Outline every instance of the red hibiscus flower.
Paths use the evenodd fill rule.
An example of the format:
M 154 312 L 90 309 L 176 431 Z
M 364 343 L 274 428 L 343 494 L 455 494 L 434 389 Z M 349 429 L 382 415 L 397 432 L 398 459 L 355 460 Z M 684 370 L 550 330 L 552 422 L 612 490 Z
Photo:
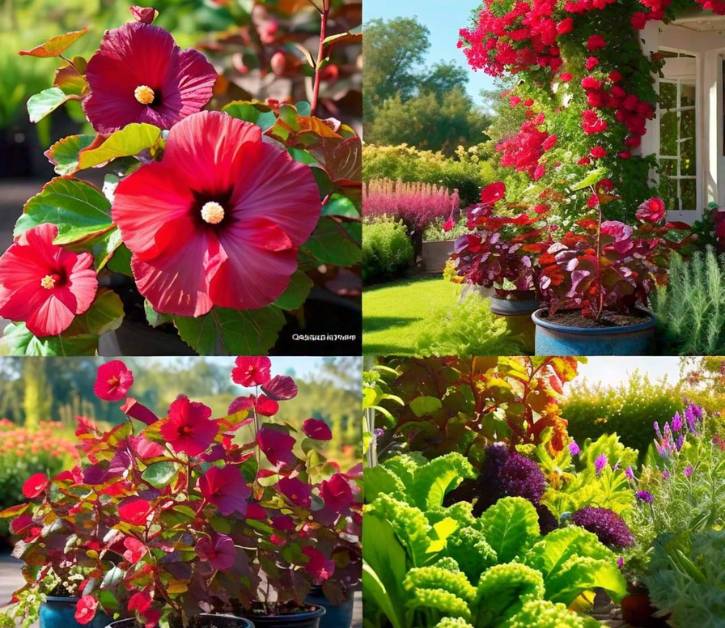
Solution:
M 302 431 L 310 438 L 318 440 L 323 440 L 327 441 L 332 439 L 332 433 L 327 424 L 323 421 L 311 418 L 304 421 Z
M 155 423 L 158 419 L 154 412 L 142 404 L 138 402 L 133 398 L 129 397 L 120 408 L 123 413 L 132 418 L 134 418 L 148 425 Z
M 263 395 L 256 396 L 253 395 L 249 396 L 243 396 L 239 397 L 232 402 L 227 410 L 230 415 L 240 411 L 254 409 L 257 414 L 265 416 L 273 416 L 279 411 L 279 404 L 275 401 Z
M 249 387 L 266 384 L 270 381 L 271 377 L 270 371 L 271 367 L 271 360 L 267 357 L 238 357 L 235 362 L 235 367 L 232 371 L 231 377 L 234 382 L 242 386 Z
M 280 491 L 294 504 L 303 508 L 311 508 L 311 487 L 305 483 L 296 478 L 281 478 L 277 484 Z
M 163 29 L 141 21 L 126 24 L 116 29 L 106 31 L 99 49 L 88 62 L 86 75 L 91 92 L 83 104 L 87 117 L 98 133 L 109 134 L 131 123 L 149 123 L 167 130 L 183 118 L 201 110 L 211 98 L 217 75 L 212 65 L 196 50 L 180 50 L 172 36 Z
M 334 574 L 335 569 L 335 565 L 334 561 L 328 559 L 318 550 L 310 546 L 302 548 L 302 553 L 306 555 L 309 559 L 308 563 L 305 566 L 305 570 L 314 578 L 314 583 L 318 585 L 327 580 Z
M 285 400 L 289 400 L 297 396 L 298 390 L 297 386 L 293 378 L 288 376 L 277 375 L 268 382 L 262 385 L 262 391 L 270 398 L 275 401 Z
M 655 197 L 649 199 L 640 205 L 636 213 L 636 218 L 642 222 L 657 223 L 663 220 L 666 214 L 666 209 L 664 201 L 660 198 Z
M 128 369 L 122 361 L 118 360 L 114 360 L 101 365 L 98 370 L 94 390 L 96 396 L 106 401 L 118 401 L 122 399 L 131 387 L 134 380 L 132 371 Z
M 126 537 L 123 544 L 126 549 L 123 554 L 124 559 L 133 564 L 137 563 L 148 551 L 144 543 L 133 537 Z
M 215 534 L 211 539 L 205 538 L 201 539 L 196 546 L 196 550 L 199 557 L 208 562 L 215 570 L 224 571 L 233 567 L 236 560 L 236 549 L 232 538 L 224 534 Z
M 144 499 L 140 498 L 129 498 L 120 504 L 118 511 L 120 518 L 124 521 L 133 525 L 141 526 L 145 524 L 149 514 L 152 508 L 150 503 Z
M 274 465 L 284 464 L 292 462 L 294 458 L 292 451 L 295 443 L 295 439 L 285 432 L 279 430 L 268 428 L 262 428 L 257 435 L 257 443 L 270 462 Z
M 76 316 L 85 313 L 90 307 L 96 295 L 98 284 L 96 273 L 92 267 L 94 258 L 88 253 L 75 253 L 52 243 L 59 231 L 56 225 L 42 224 L 27 231 L 18 238 L 0 258 L 0 316 L 15 321 L 24 321 L 29 331 L 39 337 L 58 335 L 67 330 Z
M 241 310 L 260 308 L 270 304 L 283 293 L 297 267 L 297 248 L 310 237 L 318 221 L 321 205 L 319 191 L 310 168 L 293 160 L 283 148 L 263 141 L 260 127 L 218 112 L 202 112 L 188 117 L 171 129 L 162 161 L 143 166 L 121 182 L 116 190 L 112 214 L 132 255 L 132 269 L 139 289 L 157 311 L 184 316 L 202 316 L 216 306 Z
M 506 192 L 505 182 L 499 181 L 490 184 L 483 189 L 481 193 L 481 202 L 487 205 L 494 204 L 503 198 Z
M 344 476 L 338 473 L 333 475 L 330 479 L 322 482 L 320 491 L 326 506 L 339 513 L 349 508 L 353 501 L 353 495 L 352 490 L 348 482 Z
M 92 595 L 85 595 L 79 599 L 76 605 L 75 619 L 79 624 L 84 625 L 91 623 L 97 614 L 98 602 Z
M 247 508 L 247 500 L 252 493 L 243 478 L 238 467 L 229 465 L 222 468 L 212 467 L 199 479 L 199 487 L 204 498 L 211 503 L 215 505 L 222 515 L 227 516 L 236 512 L 245 515 Z
M 203 452 L 214 440 L 218 432 L 218 424 L 211 419 L 211 409 L 202 403 L 191 402 L 188 397 L 181 395 L 169 407 L 168 419 L 164 420 L 161 429 L 161 434 L 171 445 L 176 452 L 185 453 L 190 456 L 196 456 Z
M 145 613 L 152 605 L 153 601 L 150 595 L 145 591 L 140 591 L 133 594 L 129 599 L 127 606 L 129 611 L 136 611 L 140 613 Z
M 23 485 L 22 490 L 23 495 L 28 499 L 33 499 L 44 493 L 47 489 L 50 483 L 48 477 L 43 473 L 36 473 L 28 478 Z

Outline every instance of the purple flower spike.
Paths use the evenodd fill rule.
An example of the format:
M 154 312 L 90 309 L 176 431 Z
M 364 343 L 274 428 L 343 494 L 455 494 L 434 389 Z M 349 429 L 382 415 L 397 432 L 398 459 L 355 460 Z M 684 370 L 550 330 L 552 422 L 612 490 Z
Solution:
M 579 446 L 574 439 L 568 445 L 570 453 L 573 456 L 578 456 L 581 451 L 580 447 Z
M 651 504 L 653 502 L 654 498 L 652 494 L 650 492 L 646 491 L 638 491 L 636 494 L 637 499 L 645 503 Z
M 634 473 L 632 467 L 628 466 L 625 471 L 625 475 L 629 480 L 634 481 L 635 479 Z
M 657 438 L 662 439 L 662 433 L 661 433 L 659 425 L 657 421 L 654 421 L 653 426 L 653 428 L 657 436 Z
M 681 450 L 682 447 L 684 443 L 684 435 L 682 434 L 679 436 L 678 436 L 676 444 L 676 447 L 678 451 Z
M 595 461 L 595 471 L 598 476 L 606 466 L 608 461 L 606 454 L 600 454 Z
M 694 470 L 692 466 L 688 465 L 683 471 L 683 473 L 686 478 L 690 478 L 692 475 Z
M 672 419 L 672 429 L 674 432 L 678 432 L 682 430 L 683 424 L 682 418 L 678 411 L 676 412 Z
M 670 472 L 668 470 L 664 470 L 662 473 L 662 476 L 664 480 L 668 480 L 671 476 Z
M 617 560 L 617 565 L 619 569 L 622 569 L 624 566 L 624 558 L 623 556 L 619 556 Z

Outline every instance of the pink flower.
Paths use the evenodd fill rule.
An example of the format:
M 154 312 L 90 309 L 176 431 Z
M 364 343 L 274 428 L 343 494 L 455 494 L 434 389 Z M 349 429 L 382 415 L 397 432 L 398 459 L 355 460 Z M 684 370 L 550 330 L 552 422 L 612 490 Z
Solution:
M 589 37 L 586 44 L 587 48 L 591 53 L 599 49 L 603 48 L 608 44 L 603 36 L 598 34 L 594 34 Z
M 95 617 L 97 612 L 98 602 L 92 595 L 85 595 L 80 598 L 76 604 L 75 619 L 79 624 L 84 625 L 91 623 Z
M 131 564 L 135 564 L 146 554 L 148 550 L 145 544 L 133 537 L 126 537 L 123 544 L 126 550 L 123 554 L 124 559 Z
M 122 399 L 131 387 L 134 380 L 132 371 L 128 369 L 124 363 L 119 360 L 113 360 L 102 365 L 98 368 L 94 391 L 99 398 L 108 401 L 118 401 Z
M 349 508 L 353 502 L 353 494 L 350 485 L 345 477 L 338 473 L 333 475 L 330 479 L 322 482 L 320 491 L 326 506 L 338 513 L 342 512 Z
M 164 420 L 161 429 L 161 434 L 176 452 L 184 453 L 190 456 L 196 456 L 203 452 L 214 440 L 218 432 L 218 424 L 211 419 L 211 409 L 202 403 L 192 402 L 187 397 L 182 395 L 175 400 L 169 408 L 168 418 Z
M 249 387 L 266 384 L 270 381 L 271 377 L 270 373 L 271 365 L 271 360 L 267 357 L 238 357 L 235 362 L 235 367 L 232 372 L 232 380 L 236 383 L 242 386 Z
M 481 193 L 481 203 L 488 205 L 493 205 L 504 197 L 506 193 L 506 184 L 502 181 L 497 181 L 486 186 Z
M 67 330 L 76 316 L 86 312 L 95 299 L 98 283 L 92 256 L 88 253 L 75 253 L 52 243 L 58 233 L 57 225 L 41 224 L 23 233 L 6 251 L 0 258 L 0 316 L 15 321 L 24 321 L 29 331 L 38 337 L 55 336 Z
M 293 462 L 294 458 L 292 451 L 295 443 L 295 439 L 285 432 L 280 430 L 265 427 L 260 430 L 257 435 L 257 442 L 260 448 L 273 465 L 286 464 Z
M 123 413 L 132 418 L 134 418 L 148 425 L 155 423 L 158 419 L 154 412 L 142 404 L 141 404 L 129 396 L 120 408 Z
M 311 508 L 311 487 L 305 483 L 296 478 L 281 478 L 277 484 L 280 491 L 294 504 L 302 508 Z
M 585 62 L 585 66 L 588 71 L 591 71 L 599 65 L 599 60 L 597 57 L 591 56 L 587 58 Z
M 33 499 L 45 493 L 50 483 L 48 477 L 43 473 L 36 473 L 28 478 L 24 483 L 22 489 L 23 496 L 29 499 Z
M 657 223 L 663 220 L 666 214 L 666 209 L 664 201 L 661 198 L 655 197 L 649 199 L 640 205 L 636 213 L 636 218 L 642 222 Z
M 239 467 L 228 465 L 222 468 L 216 467 L 209 468 L 199 480 L 199 487 L 202 494 L 205 499 L 216 506 L 220 513 L 224 516 L 229 516 L 236 512 L 244 516 L 247 509 L 247 500 L 251 494 L 250 490 L 241 474 Z
M 302 553 L 306 555 L 309 559 L 308 563 L 305 566 L 305 570 L 314 578 L 314 583 L 318 585 L 327 580 L 334 574 L 335 569 L 335 565 L 334 561 L 328 559 L 318 550 L 310 546 L 302 548 Z
M 151 504 L 144 499 L 136 497 L 132 497 L 121 503 L 118 510 L 121 520 L 136 526 L 141 526 L 145 525 L 149 514 L 152 509 Z
M 219 571 L 224 571 L 233 567 L 236 561 L 236 550 L 233 539 L 225 534 L 214 534 L 211 539 L 203 538 L 197 542 L 196 549 L 197 553 L 201 559 L 210 563 L 213 568 Z
M 254 409 L 257 414 L 265 416 L 273 416 L 279 411 L 279 404 L 275 401 L 263 395 L 256 396 L 251 395 L 249 396 L 241 396 L 232 401 L 228 409 L 228 414 L 234 414 L 241 411 Z
M 288 376 L 277 375 L 268 382 L 261 386 L 262 391 L 271 399 L 275 401 L 289 400 L 295 397 L 298 393 L 298 388 L 293 378 Z
M 332 433 L 328 425 L 323 421 L 311 418 L 304 421 L 302 430 L 309 438 L 327 441 L 332 439 Z
M 127 605 L 128 611 L 135 611 L 142 614 L 149 610 L 153 602 L 151 596 L 145 591 L 138 591 L 130 597 Z
M 273 302 L 284 292 L 297 268 L 297 248 L 310 237 L 320 217 L 321 205 L 319 191 L 310 167 L 292 160 L 287 151 L 273 143 L 263 141 L 260 127 L 218 112 L 202 112 L 188 117 L 170 129 L 162 161 L 145 165 L 124 179 L 116 189 L 112 215 L 132 256 L 132 268 L 138 289 L 157 311 L 184 316 L 203 316 L 215 306 L 240 310 L 261 308 Z
M 217 75 L 213 67 L 199 51 L 189 49 L 182 51 L 175 43 L 172 36 L 161 28 L 139 21 L 106 32 L 99 49 L 88 62 L 86 74 L 91 93 L 82 103 L 89 120 L 98 133 L 109 134 L 131 123 L 149 123 L 168 130 L 180 120 L 201 110 L 211 98 Z

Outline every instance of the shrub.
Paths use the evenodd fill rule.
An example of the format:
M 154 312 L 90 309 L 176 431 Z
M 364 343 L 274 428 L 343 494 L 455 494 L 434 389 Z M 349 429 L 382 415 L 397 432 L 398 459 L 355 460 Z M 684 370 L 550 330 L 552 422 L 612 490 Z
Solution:
M 488 300 L 474 293 L 469 295 L 459 302 L 441 307 L 434 311 L 424 322 L 416 344 L 416 353 L 423 356 L 436 356 L 443 357 L 452 355 L 465 356 L 488 355 L 519 355 L 522 351 L 521 345 L 510 332 L 504 319 L 495 315 L 491 312 Z
M 363 177 L 365 181 L 380 179 L 402 180 L 408 182 L 418 181 L 443 186 L 449 189 L 458 189 L 463 207 L 478 201 L 481 188 L 495 179 L 495 171 L 482 144 L 468 148 L 458 147 L 454 157 L 449 158 L 439 152 L 419 150 L 406 145 L 392 146 L 366 145 L 363 150 Z
M 362 250 L 363 280 L 368 283 L 393 279 L 401 276 L 412 263 L 414 258 L 413 246 L 402 223 L 388 220 L 384 220 L 365 224 Z
M 725 255 L 718 257 L 709 246 L 705 253 L 696 252 L 688 262 L 677 256 L 673 257 L 669 271 L 668 285 L 659 289 L 653 296 L 653 310 L 657 319 L 660 333 L 661 350 L 664 354 L 697 355 L 725 355 Z
M 589 438 L 593 440 L 606 433 L 618 433 L 624 445 L 639 450 L 640 456 L 644 455 L 651 441 L 651 422 L 659 417 L 671 416 L 684 407 L 682 386 L 669 384 L 666 379 L 652 383 L 646 376 L 635 374 L 629 382 L 615 387 L 593 386 L 584 383 L 571 389 L 562 407 L 562 415 L 568 422 L 568 433 L 578 442 L 582 442 Z

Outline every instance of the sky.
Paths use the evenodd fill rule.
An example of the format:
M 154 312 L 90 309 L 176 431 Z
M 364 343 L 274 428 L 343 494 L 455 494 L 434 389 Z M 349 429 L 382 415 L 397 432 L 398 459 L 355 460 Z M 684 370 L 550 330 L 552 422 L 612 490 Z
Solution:
M 272 357 L 272 375 L 283 374 L 293 375 L 302 379 L 319 371 L 323 363 L 323 357 Z M 235 357 L 207 357 L 206 359 L 227 368 L 231 371 L 234 365 Z M 172 364 L 179 361 L 179 358 L 169 357 L 157 358 L 161 363 Z
M 470 24 L 472 11 L 481 3 L 476 0 L 364 0 L 364 21 L 378 18 L 387 19 L 398 17 L 417 17 L 419 22 L 429 28 L 431 46 L 426 64 L 431 65 L 439 61 L 455 61 L 463 67 L 467 67 L 464 54 L 457 47 L 459 29 Z M 481 90 L 490 90 L 494 88 L 493 80 L 482 72 L 469 70 L 469 78 L 468 91 L 476 102 L 481 102 L 480 94 Z
M 591 384 L 599 382 L 607 386 L 616 386 L 629 380 L 634 372 L 638 370 L 641 374 L 649 376 L 650 380 L 655 381 L 667 376 L 673 384 L 679 377 L 680 359 L 676 357 L 643 357 L 620 356 L 616 357 L 590 357 L 587 364 L 580 364 L 578 371 L 580 375 L 586 378 Z M 581 381 L 581 377 L 578 377 L 575 382 Z

